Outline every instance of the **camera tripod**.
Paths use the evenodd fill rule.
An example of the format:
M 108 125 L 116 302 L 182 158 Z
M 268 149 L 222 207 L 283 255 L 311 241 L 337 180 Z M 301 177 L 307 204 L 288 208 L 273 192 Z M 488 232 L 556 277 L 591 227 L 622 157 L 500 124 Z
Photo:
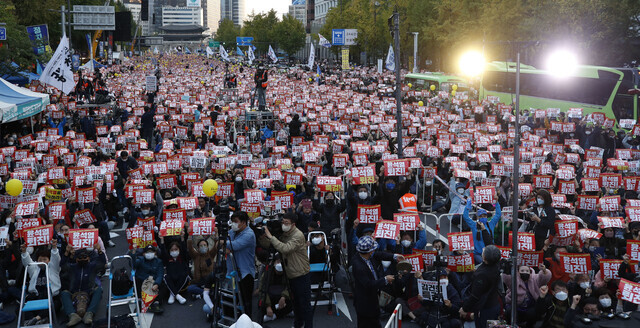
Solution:
M 233 245 L 229 235 L 226 238 L 229 242 L 231 254 L 227 255 L 231 257 L 233 272 L 226 274 L 226 263 L 229 259 L 225 259 L 226 249 L 226 242 L 219 248 L 216 261 L 214 294 L 213 305 L 214 303 L 212 328 L 216 328 L 220 327 L 227 328 L 237 321 L 241 314 L 245 312 L 242 296 L 239 290 L 238 284 L 241 279 L 241 274 L 238 270 L 237 263 L 233 254 Z

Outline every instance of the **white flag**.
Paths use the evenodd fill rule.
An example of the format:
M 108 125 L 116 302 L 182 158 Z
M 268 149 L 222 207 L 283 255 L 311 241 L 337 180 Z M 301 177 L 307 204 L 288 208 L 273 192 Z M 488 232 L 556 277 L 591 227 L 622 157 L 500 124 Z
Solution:
M 71 56 L 67 37 L 64 34 L 61 41 L 53 55 L 43 71 L 39 79 L 41 82 L 52 86 L 61 90 L 64 94 L 68 94 L 73 90 L 75 83 L 71 66 L 72 64 Z
M 268 55 L 271 60 L 275 63 L 277 63 L 278 59 L 276 54 L 270 44 L 269 46 Z
M 159 52 L 157 47 L 157 45 L 154 49 L 153 53 L 155 54 L 159 54 Z
M 247 56 L 249 65 L 252 65 L 252 63 L 255 59 L 255 56 L 252 48 L 254 47 L 250 46 L 249 45 L 248 51 L 246 52 L 248 52 Z
M 319 45 L 326 48 L 330 48 L 332 46 L 330 42 L 320 34 L 318 32 L 319 40 Z
M 227 51 L 226 51 L 222 45 L 220 45 L 220 56 L 221 56 L 223 60 L 228 61 L 229 59 Z
M 315 58 L 315 49 L 313 43 L 311 43 L 310 46 L 310 52 L 308 61 L 308 65 L 309 69 L 313 69 L 314 62 Z
M 386 59 L 385 64 L 385 66 L 388 70 L 395 71 L 395 57 L 393 49 L 394 48 L 390 45 Z
M 206 47 L 206 51 L 207 57 L 214 55 L 213 54 L 213 53 L 212 49 L 208 46 Z

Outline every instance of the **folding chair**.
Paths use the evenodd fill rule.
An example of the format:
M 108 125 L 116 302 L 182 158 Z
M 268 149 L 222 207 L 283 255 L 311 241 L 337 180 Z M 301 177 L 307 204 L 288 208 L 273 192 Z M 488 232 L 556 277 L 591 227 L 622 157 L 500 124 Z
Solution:
M 135 324 L 139 327 L 142 327 L 141 323 L 140 308 L 137 291 L 135 277 L 135 270 L 132 258 L 128 254 L 123 256 L 117 256 L 111 259 L 109 274 L 109 293 L 108 304 L 107 323 L 107 327 L 111 327 L 112 307 L 124 305 L 135 304 L 136 312 L 128 315 L 137 319 Z M 117 262 L 123 262 L 127 261 L 130 268 L 129 273 L 129 277 L 133 283 L 132 286 L 126 294 L 122 295 L 113 295 L 112 285 L 114 274 L 118 272 L 114 264 Z
M 50 280 L 48 268 L 48 264 L 41 262 L 32 262 L 25 270 L 19 309 L 18 322 L 18 328 L 24 327 L 47 328 L 53 327 L 54 318 L 52 308 L 52 300 Z M 42 266 L 45 271 L 47 283 L 46 282 L 47 298 L 25 301 L 27 296 L 28 280 L 27 280 L 29 268 L 33 266 Z M 48 312 L 49 323 L 37 325 L 23 326 L 22 317 L 24 312 L 42 311 L 46 309 Z

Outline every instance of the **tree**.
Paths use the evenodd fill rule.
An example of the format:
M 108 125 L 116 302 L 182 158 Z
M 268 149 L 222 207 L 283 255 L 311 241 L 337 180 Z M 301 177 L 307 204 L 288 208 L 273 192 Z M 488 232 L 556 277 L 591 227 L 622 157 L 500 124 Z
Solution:
M 228 49 L 231 45 L 235 45 L 236 41 L 236 37 L 240 36 L 240 28 L 234 25 L 233 21 L 227 18 L 226 18 L 221 21 L 216 33 L 215 40 L 225 44 Z
M 272 9 L 267 13 L 250 14 L 248 19 L 244 21 L 242 32 L 242 36 L 253 37 L 254 39 L 254 44 L 259 52 L 266 53 L 269 46 L 276 43 L 276 37 L 275 29 L 279 21 L 276 11 Z
M 306 34 L 304 25 L 298 20 L 292 16 L 287 14 L 283 18 L 275 27 L 274 32 L 278 47 L 285 51 L 288 55 L 292 55 L 304 47 Z
M 18 64 L 22 69 L 31 67 L 36 61 L 36 57 L 33 51 L 32 45 L 26 31 L 26 27 L 19 24 L 15 12 L 13 5 L 10 1 L 4 0 L 0 0 L 0 22 L 6 23 L 7 41 L 0 41 L 3 45 L 0 48 L 0 63 L 4 64 L 14 62 Z M 8 65 L 1 65 L 0 70 L 0 75 L 8 73 L 14 73 L 14 70 Z

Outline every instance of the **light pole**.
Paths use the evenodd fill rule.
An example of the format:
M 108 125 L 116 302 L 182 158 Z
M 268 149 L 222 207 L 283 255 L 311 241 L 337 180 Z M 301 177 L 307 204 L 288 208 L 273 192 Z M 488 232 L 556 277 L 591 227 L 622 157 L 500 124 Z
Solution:
M 520 137 L 519 107 L 520 103 L 520 52 L 522 45 L 532 44 L 532 41 L 516 42 L 504 42 L 498 41 L 497 43 L 501 43 L 516 44 L 517 48 L 515 90 L 515 122 L 514 126 L 515 130 L 515 135 L 513 147 L 514 151 L 514 159 L 512 201 L 512 241 L 511 260 L 512 264 L 511 275 L 512 279 L 511 290 L 512 295 L 511 314 L 511 324 L 514 328 L 517 324 L 517 283 L 518 267 L 517 263 L 518 247 L 518 222 L 519 200 L 519 165 L 520 159 L 519 155 Z M 568 52 L 564 51 L 562 52 L 556 52 L 548 61 L 552 74 L 558 76 L 567 76 L 571 74 L 576 66 L 576 62 L 575 57 Z M 473 76 L 480 76 L 484 70 L 485 61 L 482 55 L 476 52 L 471 52 L 461 56 L 460 68 L 464 71 Z M 536 45 L 540 42 L 534 41 Z
M 389 23 L 393 23 L 392 33 L 394 40 L 394 49 L 395 71 L 395 86 L 396 108 L 396 118 L 397 124 L 396 128 L 397 132 L 397 152 L 398 158 L 403 158 L 402 122 L 401 103 L 402 92 L 401 77 L 400 47 L 399 32 L 399 14 L 396 10 L 389 20 Z
M 417 65 L 417 61 L 418 43 L 418 36 L 419 32 L 410 32 L 413 34 L 414 38 L 414 42 L 413 59 L 413 73 L 417 73 L 418 72 Z

